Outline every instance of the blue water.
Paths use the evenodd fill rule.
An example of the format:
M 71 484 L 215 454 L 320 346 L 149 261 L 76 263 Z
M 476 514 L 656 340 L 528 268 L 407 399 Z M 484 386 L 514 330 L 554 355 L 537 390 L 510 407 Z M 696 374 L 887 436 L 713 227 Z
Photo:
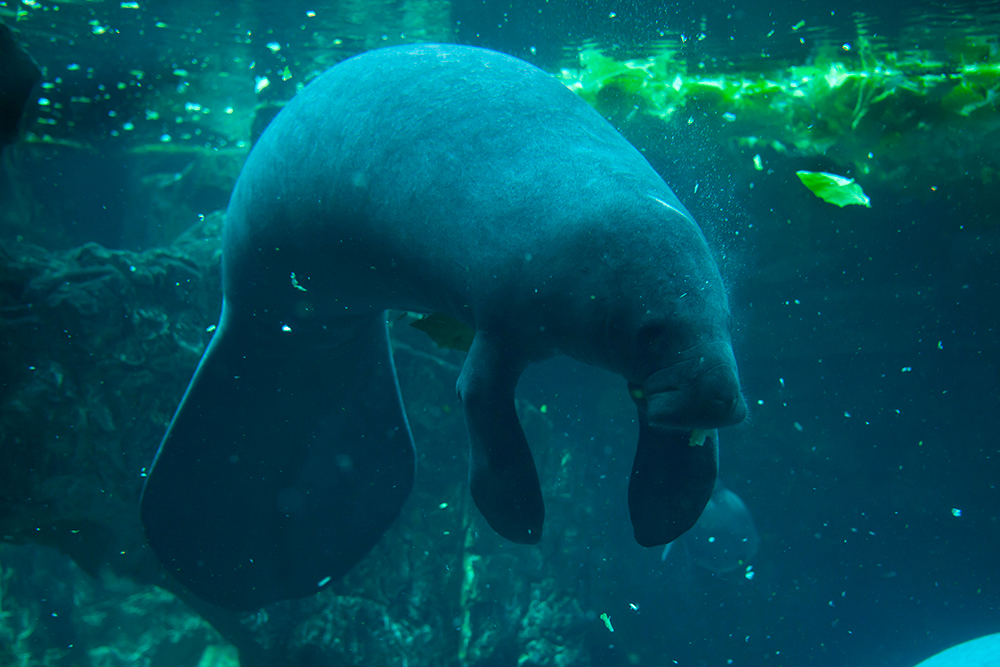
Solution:
M 623 113 L 611 120 L 650 160 L 705 229 L 731 292 L 735 348 L 751 418 L 721 433 L 721 478 L 751 509 L 762 542 L 748 569 L 719 575 L 633 543 L 625 494 L 636 435 L 633 406 L 620 379 L 561 358 L 530 368 L 517 388 L 529 434 L 546 434 L 534 453 L 548 485 L 546 537 L 538 548 L 513 547 L 491 534 L 470 503 L 472 546 L 464 542 L 463 515 L 437 506 L 462 504 L 466 458 L 457 402 L 450 393 L 462 354 L 449 351 L 445 367 L 413 355 L 441 355 L 413 331 L 396 332 L 409 351 L 397 352 L 401 384 L 421 453 L 417 491 L 372 564 L 340 585 L 338 595 L 377 599 L 417 635 L 423 622 L 437 635 L 402 651 L 411 665 L 459 665 L 462 553 L 483 557 L 473 570 L 482 580 L 472 604 L 473 640 L 496 633 L 497 650 L 472 665 L 515 665 L 529 653 L 519 623 L 546 625 L 527 611 L 532 592 L 564 606 L 565 632 L 549 640 L 576 648 L 571 657 L 523 664 L 746 666 L 908 667 L 953 644 L 1000 630 L 1000 260 L 996 162 L 961 161 L 963 176 L 943 175 L 940 189 L 908 189 L 905 172 L 889 183 L 864 182 L 873 207 L 836 208 L 802 191 L 794 170 L 828 168 L 830 163 L 775 155 L 772 174 L 737 165 L 722 143 L 723 125 L 700 116 L 665 126 Z M 8 219 L 0 237 L 60 252 L 90 242 L 135 251 L 168 244 L 186 225 L 226 205 L 234 165 L 209 168 L 183 148 L 205 149 L 238 165 L 249 148 L 252 111 L 257 102 L 287 98 L 309 74 L 359 50 L 428 37 L 502 49 L 553 71 L 569 65 L 582 43 L 636 58 L 683 34 L 685 53 L 703 58 L 704 71 L 742 70 L 764 59 L 776 66 L 809 62 L 820 46 L 853 41 L 860 23 L 887 47 L 935 49 L 954 39 L 985 39 L 996 63 L 997 3 L 919 5 L 899 13 L 888 3 L 654 4 L 457 1 L 410 10 L 393 3 L 367 5 L 351 17 L 318 3 L 231 3 L 209 10 L 194 3 L 8 2 L 0 10 L 45 71 L 26 119 L 34 140 L 5 151 L 5 165 L 40 203 L 24 224 Z M 34 636 L 17 644 L 24 663 L 67 665 L 127 664 L 100 646 L 141 646 L 144 664 L 208 665 L 204 646 L 225 643 L 205 627 L 174 637 L 142 634 L 190 612 L 171 600 L 149 603 L 113 622 L 94 615 L 151 590 L 148 572 L 131 581 L 112 559 L 80 568 L 48 547 L 0 543 L 4 575 L 0 640 L 32 624 Z M 7 542 L 52 542 L 26 533 L 28 498 L 10 497 L 0 488 L 0 520 Z M 393 603 L 375 572 L 406 568 L 408 587 Z M 19 447 L 42 447 L 8 432 L 0 464 L 13 471 Z M 401 556 L 408 542 L 440 549 L 418 565 Z M 218 58 L 230 58 L 241 43 L 243 61 L 220 79 Z M 200 103 L 211 112 L 183 110 L 157 100 L 161 96 Z M 158 443 L 148 437 L 129 458 L 145 460 Z M 253 91 L 263 69 L 271 71 L 269 90 Z M 138 481 L 142 466 L 128 463 L 124 475 Z M 50 528 L 44 510 L 36 508 L 38 529 Z M 294 626 L 308 612 L 284 609 Z M 287 64 L 296 76 L 286 81 L 275 75 Z M 139 146 L 177 149 L 145 154 Z M 17 305 L 13 287 L 2 307 Z

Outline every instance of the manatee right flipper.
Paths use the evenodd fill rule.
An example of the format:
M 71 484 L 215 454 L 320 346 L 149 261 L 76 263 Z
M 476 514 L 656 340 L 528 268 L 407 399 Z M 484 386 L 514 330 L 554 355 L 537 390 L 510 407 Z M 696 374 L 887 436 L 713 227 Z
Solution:
M 224 309 L 224 315 L 159 449 L 142 494 L 141 513 L 149 542 L 169 572 L 203 600 L 234 609 L 253 609 L 274 601 L 310 595 L 351 568 L 371 549 L 399 512 L 413 485 L 415 463 L 413 443 L 401 402 L 383 313 L 323 327 L 310 333 L 305 326 L 262 331 L 252 316 L 238 322 Z
M 498 534 L 516 543 L 537 544 L 541 538 L 545 510 L 535 464 L 515 409 L 514 392 L 518 379 L 526 364 L 511 359 L 501 340 L 477 330 L 456 387 L 463 407 L 470 439 L 470 490 L 477 507 L 490 525 Z
M 640 404 L 639 417 L 639 439 L 629 484 L 628 502 L 635 538 L 640 545 L 648 547 L 669 544 L 693 527 L 700 517 L 712 495 L 718 471 L 718 432 L 664 429 L 650 425 Z

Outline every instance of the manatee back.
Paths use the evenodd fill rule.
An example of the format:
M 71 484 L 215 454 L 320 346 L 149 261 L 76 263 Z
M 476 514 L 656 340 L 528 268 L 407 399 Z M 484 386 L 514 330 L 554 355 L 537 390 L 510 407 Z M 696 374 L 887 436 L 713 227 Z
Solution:
M 445 287 L 462 291 L 461 285 L 495 273 L 498 267 L 576 226 L 604 224 L 601 211 L 648 193 L 687 215 L 680 203 L 644 158 L 592 108 L 552 76 L 523 61 L 493 51 L 454 45 L 413 45 L 367 52 L 336 65 L 302 90 L 270 124 L 249 157 L 231 201 L 225 241 L 227 256 L 248 255 L 249 249 L 278 244 L 290 251 L 296 243 L 302 246 L 300 257 L 316 255 L 316 247 L 325 245 L 338 274 L 325 277 L 340 284 L 377 266 L 382 284 L 368 283 L 363 299 L 378 300 L 380 294 L 394 294 L 403 301 L 386 306 L 408 307 Z M 460 302 L 474 295 L 459 293 L 449 297 Z M 426 305 L 448 311 L 450 303 Z M 258 267 L 243 267 L 257 275 Z

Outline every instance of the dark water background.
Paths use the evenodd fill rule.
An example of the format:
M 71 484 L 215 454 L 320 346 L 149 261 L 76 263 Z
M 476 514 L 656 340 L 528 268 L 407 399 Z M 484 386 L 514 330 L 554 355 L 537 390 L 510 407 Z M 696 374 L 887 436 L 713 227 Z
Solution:
M 659 550 L 643 550 L 633 543 L 624 499 L 636 431 L 622 380 L 560 358 L 528 369 L 518 396 L 546 408 L 554 429 L 586 463 L 585 486 L 605 501 L 575 533 L 592 553 L 586 562 L 567 563 L 586 583 L 585 611 L 611 614 L 614 635 L 597 620 L 587 638 L 591 664 L 720 665 L 909 666 L 957 642 L 1000 631 L 1000 216 L 996 191 L 960 179 L 931 199 L 897 188 L 866 187 L 873 208 L 836 208 L 799 193 L 792 168 L 751 181 L 728 167 L 709 123 L 696 122 L 668 136 L 641 123 L 618 125 L 641 148 L 709 234 L 729 286 L 737 325 L 735 346 L 751 416 L 748 423 L 721 433 L 722 479 L 747 502 L 762 536 L 750 579 L 743 571 L 721 576 L 659 559 Z M 226 56 L 247 29 L 286 44 L 282 53 L 325 66 L 362 49 L 405 40 L 363 22 L 338 44 L 300 38 L 304 3 L 222 2 L 208 12 L 196 2 L 144 2 L 138 15 L 113 3 L 67 3 L 26 27 L 24 37 L 39 62 L 84 64 L 83 69 L 63 71 L 62 95 L 92 95 L 105 82 L 110 97 L 78 112 L 69 134 L 98 148 L 93 152 L 30 163 L 30 177 L 51 193 L 52 227 L 10 230 L 52 249 L 94 241 L 115 249 L 153 246 L 162 234 L 129 183 L 137 162 L 158 160 L 157 174 L 180 173 L 187 161 L 176 155 L 136 156 L 113 130 L 110 108 L 143 108 L 141 98 L 119 95 L 113 83 L 132 68 L 159 73 L 182 68 L 193 53 Z M 890 2 L 652 3 L 454 0 L 448 30 L 427 37 L 497 48 L 556 70 L 585 42 L 625 56 L 645 53 L 678 34 L 707 36 L 694 47 L 708 69 L 748 69 L 807 61 L 819 42 L 851 41 L 861 20 L 886 46 L 931 50 L 957 35 L 997 35 L 998 3 L 924 3 L 899 10 Z M 226 191 L 206 186 L 184 195 L 191 212 L 224 208 Z M 108 50 L 81 16 L 122 30 L 114 50 Z M 208 85 L 204 97 L 214 106 L 252 107 L 254 95 L 218 100 Z M 404 3 L 372 3 L 365 15 L 403 16 Z M 240 154 L 221 129 L 194 138 Z M 145 136 L 183 132 L 184 123 L 165 122 Z M 280 100 L 291 92 L 277 81 L 268 95 Z M 250 51 L 263 61 L 268 52 L 255 40 Z M 155 18 L 170 26 L 159 31 L 148 26 Z M 11 550 L 4 557 L 8 563 L 24 559 Z

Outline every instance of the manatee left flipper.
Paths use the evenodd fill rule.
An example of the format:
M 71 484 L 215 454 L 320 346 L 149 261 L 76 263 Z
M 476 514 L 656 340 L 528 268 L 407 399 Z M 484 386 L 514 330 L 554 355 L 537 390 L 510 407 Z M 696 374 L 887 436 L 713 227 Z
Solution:
M 500 535 L 516 543 L 537 544 L 541 538 L 545 511 L 536 466 L 515 410 L 514 392 L 518 379 L 526 364 L 512 359 L 501 341 L 477 330 L 457 384 L 457 391 L 463 407 L 470 439 L 470 491 L 478 508 L 492 528 Z
M 648 547 L 669 544 L 695 525 L 710 500 L 718 472 L 718 431 L 700 431 L 663 429 L 649 425 L 640 405 L 639 422 L 639 440 L 629 484 L 628 499 L 630 514 L 636 540 L 640 545 Z
M 251 322 L 238 322 L 225 311 L 221 323 L 202 360 L 161 445 L 143 491 L 141 513 L 149 542 L 169 571 L 198 596 L 215 604 L 236 609 L 253 609 L 277 600 L 306 596 L 345 573 L 370 550 L 397 515 L 412 486 L 415 467 L 413 440 L 403 411 L 383 313 L 310 333 L 276 327 L 264 334 Z

